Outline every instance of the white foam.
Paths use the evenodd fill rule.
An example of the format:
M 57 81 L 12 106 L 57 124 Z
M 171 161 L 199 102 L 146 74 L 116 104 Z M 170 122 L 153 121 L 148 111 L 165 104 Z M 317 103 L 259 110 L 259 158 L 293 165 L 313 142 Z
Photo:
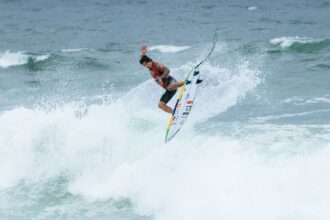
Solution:
M 277 115 L 263 116 L 252 119 L 251 120 L 251 121 L 258 122 L 265 122 L 271 120 L 281 119 L 286 118 L 290 118 L 300 116 L 304 116 L 314 114 L 316 113 L 329 112 L 330 110 L 313 110 L 315 111 L 311 111 L 296 113 L 290 113 Z
M 326 96 L 324 97 L 294 97 L 288 98 L 282 101 L 285 103 L 288 103 L 296 105 L 306 105 L 315 104 L 330 103 L 330 97 Z
M 17 52 L 5 51 L 7 52 L 0 53 L 0 67 L 3 68 L 7 68 L 11 66 L 15 66 L 27 64 L 28 60 L 30 57 L 36 60 L 37 61 L 43 61 L 49 58 L 50 55 L 47 54 L 43 55 L 31 55 L 27 54 L 24 52 Z
M 47 54 L 48 55 L 42 55 L 34 56 L 35 60 L 38 61 L 42 61 L 46 60 L 51 56 Z
M 73 49 L 63 49 L 62 52 L 78 52 L 82 51 L 89 50 L 88 48 L 75 48 Z
M 309 43 L 316 42 L 318 41 L 311 38 L 301 37 L 295 36 L 297 37 L 283 37 L 275 38 L 270 40 L 270 43 L 275 45 L 279 45 L 283 48 L 285 48 L 289 47 L 295 43 Z
M 191 48 L 190 46 L 181 46 L 165 45 L 155 45 L 157 46 L 152 46 L 148 49 L 151 51 L 158 51 L 162 53 L 176 53 L 181 52 L 187 50 Z
M 142 215 L 152 215 L 156 220 L 171 219 L 193 220 L 202 219 L 244 219 L 248 217 L 256 220 L 271 219 L 326 219 L 330 217 L 328 209 L 330 189 L 330 171 L 324 168 L 329 166 L 330 146 L 321 142 L 307 142 L 299 129 L 284 129 L 285 136 L 294 135 L 297 140 L 283 139 L 278 126 L 275 130 L 277 139 L 264 145 L 266 136 L 275 137 L 271 131 L 245 139 L 234 140 L 217 135 L 213 136 L 186 129 L 184 135 L 179 135 L 167 145 L 163 145 L 164 131 L 163 127 L 168 118 L 154 106 L 135 107 L 135 103 L 115 102 L 108 106 L 97 105 L 89 106 L 86 116 L 80 119 L 75 116 L 75 108 L 69 107 L 48 111 L 19 108 L 4 112 L 0 116 L 0 189 L 11 187 L 23 180 L 36 182 L 60 175 L 66 175 L 70 177 L 68 190 L 75 195 L 80 195 L 91 201 L 128 198 L 134 205 L 135 212 Z M 307 154 L 292 156 L 287 158 L 270 156 L 259 152 L 253 149 L 289 148 L 300 148 L 301 144 L 313 149 L 318 145 L 320 150 L 312 150 Z
M 13 52 L 7 51 L 3 53 L 0 53 L 0 67 L 5 68 L 12 66 L 26 64 L 28 59 L 28 56 L 22 52 Z
M 250 11 L 258 9 L 258 7 L 256 6 L 251 6 L 247 8 L 249 9 L 247 10 L 251 10 Z
M 289 219 L 304 216 L 308 219 L 325 219 L 330 216 L 327 206 L 330 200 L 327 196 L 330 192 L 328 186 L 330 182 L 329 171 L 323 169 L 328 165 L 329 149 L 314 153 L 308 156 L 298 156 L 287 159 L 270 159 L 266 160 L 252 152 L 245 151 L 242 143 L 217 137 L 212 138 L 191 136 L 188 141 L 182 139 L 166 147 L 156 148 L 152 143 L 146 144 L 155 149 L 141 158 L 123 163 L 118 166 L 110 173 L 104 174 L 103 171 L 106 167 L 90 169 L 70 185 L 69 190 L 74 194 L 79 193 L 92 200 L 100 200 L 128 198 L 136 205 L 136 213 L 143 215 L 154 215 L 156 220 L 171 219 L 195 220 L 200 219 L 243 219 L 247 217 L 251 219 Z

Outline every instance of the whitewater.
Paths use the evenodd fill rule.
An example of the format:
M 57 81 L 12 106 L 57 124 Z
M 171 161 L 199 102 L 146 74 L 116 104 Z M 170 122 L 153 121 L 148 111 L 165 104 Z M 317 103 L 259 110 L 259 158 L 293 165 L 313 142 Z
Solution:
M 166 3 L 158 1 L 132 1 L 58 2 L 34 0 L 30 2 L 2 2 L 0 23 L 5 29 L 1 31 L 0 65 L 0 219 L 69 220 L 113 219 L 128 220 L 249 220 L 330 220 L 330 173 L 329 169 L 330 145 L 330 88 L 329 61 L 330 53 L 329 4 L 322 2 L 297 1 L 265 3 L 257 2 L 228 2 L 206 1 L 201 2 L 173 1 Z M 170 115 L 163 112 L 157 106 L 163 91 L 150 77 L 149 73 L 138 62 L 140 45 L 148 44 L 150 57 L 169 67 L 174 78 L 183 79 L 210 50 L 214 31 L 220 35 L 213 54 L 200 68 L 203 80 L 190 115 L 180 132 L 168 143 L 164 144 L 164 136 Z M 168 105 L 175 105 L 175 98 Z

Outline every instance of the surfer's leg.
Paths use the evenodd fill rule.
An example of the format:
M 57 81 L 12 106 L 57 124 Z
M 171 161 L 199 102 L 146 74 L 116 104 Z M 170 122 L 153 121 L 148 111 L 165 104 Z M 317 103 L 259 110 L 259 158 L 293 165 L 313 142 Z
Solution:
M 171 107 L 167 106 L 164 102 L 160 101 L 158 107 L 162 109 L 164 111 L 168 113 L 172 113 L 172 111 L 173 111 Z
M 176 89 L 172 91 L 168 90 L 166 90 L 164 94 L 161 97 L 158 107 L 165 111 L 165 112 L 172 113 L 172 108 L 166 105 L 172 98 L 175 94 L 177 90 Z
M 182 86 L 183 84 L 184 86 L 184 81 L 176 81 L 176 79 L 171 76 L 170 75 L 167 79 L 167 82 L 166 89 L 172 91 L 177 89 L 177 88 Z
M 183 86 L 184 85 L 184 81 L 178 81 L 173 83 L 172 83 L 167 86 L 167 89 L 170 90 L 174 90 L 178 88 L 179 87 Z

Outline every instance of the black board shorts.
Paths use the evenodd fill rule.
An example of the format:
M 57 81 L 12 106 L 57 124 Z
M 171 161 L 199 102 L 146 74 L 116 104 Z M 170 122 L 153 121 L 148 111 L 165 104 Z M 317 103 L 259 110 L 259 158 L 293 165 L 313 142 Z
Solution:
M 177 89 L 173 90 L 166 90 L 164 94 L 161 97 L 160 101 L 165 103 L 166 105 L 169 102 L 176 93 Z M 167 79 L 167 85 L 171 84 L 172 83 L 176 82 L 176 80 L 172 77 L 170 75 Z

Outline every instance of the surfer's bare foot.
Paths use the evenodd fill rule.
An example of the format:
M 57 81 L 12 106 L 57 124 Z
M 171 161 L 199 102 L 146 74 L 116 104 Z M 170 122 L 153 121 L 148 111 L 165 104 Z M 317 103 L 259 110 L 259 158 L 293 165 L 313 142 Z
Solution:
M 159 103 L 158 107 L 162 109 L 164 111 L 168 113 L 172 113 L 172 111 L 173 111 L 171 107 L 167 106 L 164 102 L 159 102 Z

